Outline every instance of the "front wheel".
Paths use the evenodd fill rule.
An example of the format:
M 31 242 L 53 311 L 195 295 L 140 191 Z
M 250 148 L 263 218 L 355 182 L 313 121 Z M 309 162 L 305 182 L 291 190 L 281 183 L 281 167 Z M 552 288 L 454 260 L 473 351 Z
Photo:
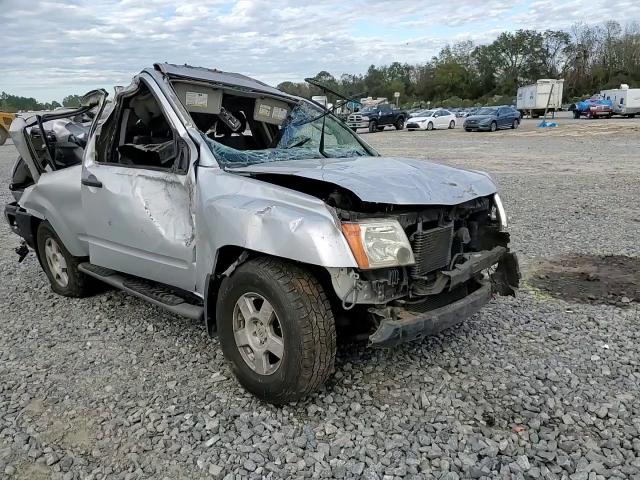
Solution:
M 4 128 L 0 127 L 0 146 L 4 144 L 9 136 L 7 131 Z
M 495 132 L 497 129 L 497 124 L 494 120 L 490 125 L 490 130 L 491 132 Z
M 429 131 L 433 130 L 434 127 L 432 122 L 429 122 L 426 129 Z
M 580 117 L 580 112 L 578 110 L 574 110 L 573 113 L 573 118 L 575 119 L 579 119 Z
M 370 133 L 375 133 L 378 129 L 377 122 L 373 121 L 370 121 L 368 129 Z
M 64 296 L 73 297 L 82 297 L 87 295 L 90 290 L 91 279 L 77 269 L 80 259 L 71 255 L 57 235 L 48 223 L 42 222 L 37 231 L 37 243 L 40 262 L 51 284 L 51 288 L 54 292 Z
M 240 383 L 249 391 L 262 400 L 276 404 L 281 404 L 297 400 L 309 394 L 321 386 L 333 372 L 336 349 L 336 334 L 334 320 L 328 300 L 319 282 L 306 270 L 289 262 L 267 257 L 260 257 L 242 264 L 230 277 L 225 278 L 220 288 L 216 308 L 216 315 L 220 341 L 225 358 L 231 363 L 231 368 Z

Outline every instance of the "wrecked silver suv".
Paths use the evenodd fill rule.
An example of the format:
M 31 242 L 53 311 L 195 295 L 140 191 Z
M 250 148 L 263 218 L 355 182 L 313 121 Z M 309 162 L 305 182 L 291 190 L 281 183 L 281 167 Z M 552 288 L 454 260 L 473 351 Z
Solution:
M 412 159 L 382 157 L 333 115 L 312 102 L 289 95 L 245 76 L 200 68 L 159 63 L 135 77 L 131 85 L 117 92 L 110 114 L 104 115 L 106 91 L 89 92 L 78 110 L 19 116 L 10 131 L 20 156 L 11 186 L 15 199 L 4 211 L 11 227 L 35 251 L 55 293 L 79 297 L 91 292 L 91 284 L 97 279 L 180 315 L 204 320 L 209 334 L 217 334 L 225 356 L 242 385 L 260 398 L 277 404 L 298 399 L 324 384 L 334 368 L 337 335 L 367 340 L 371 346 L 385 347 L 420 338 L 456 324 L 480 309 L 494 293 L 512 294 L 520 279 L 516 257 L 509 252 L 505 213 L 494 184 L 487 175 Z M 83 141 L 59 126 L 61 119 L 91 114 L 93 121 Z M 28 250 L 24 244 L 18 251 L 23 256 Z

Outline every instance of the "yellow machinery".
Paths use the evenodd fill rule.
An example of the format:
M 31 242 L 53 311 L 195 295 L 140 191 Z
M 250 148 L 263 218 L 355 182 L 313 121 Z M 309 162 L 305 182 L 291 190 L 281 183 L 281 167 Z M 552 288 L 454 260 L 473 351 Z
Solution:
M 15 117 L 15 114 L 11 113 L 0 112 L 0 145 L 3 145 L 9 136 L 9 128 L 12 122 Z

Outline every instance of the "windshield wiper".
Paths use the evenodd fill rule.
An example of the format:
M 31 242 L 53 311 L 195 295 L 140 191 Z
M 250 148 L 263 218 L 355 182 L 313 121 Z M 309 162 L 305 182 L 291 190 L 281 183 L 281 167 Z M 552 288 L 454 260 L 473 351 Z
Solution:
M 334 111 L 339 106 L 343 106 L 349 102 L 361 103 L 337 92 L 311 78 L 305 78 L 306 82 L 321 89 L 324 94 L 330 93 L 344 100 L 338 106 L 338 102 L 331 107 L 331 109 L 327 109 L 325 104 L 325 112 L 315 118 L 303 123 L 303 125 L 317 120 L 322 118 L 322 125 L 319 146 L 319 151 L 323 156 L 327 156 L 324 151 L 324 136 L 326 120 L 326 116 Z

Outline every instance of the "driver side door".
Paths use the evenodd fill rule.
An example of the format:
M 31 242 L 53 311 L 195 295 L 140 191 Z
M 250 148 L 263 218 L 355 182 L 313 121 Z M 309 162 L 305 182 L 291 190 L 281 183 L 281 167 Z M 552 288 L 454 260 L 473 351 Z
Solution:
M 81 183 L 82 203 L 91 263 L 100 266 L 192 291 L 195 283 L 195 227 L 191 201 L 195 180 L 186 131 L 154 82 L 139 78 L 139 88 L 129 96 L 122 98 L 110 116 L 92 138 L 84 159 Z

